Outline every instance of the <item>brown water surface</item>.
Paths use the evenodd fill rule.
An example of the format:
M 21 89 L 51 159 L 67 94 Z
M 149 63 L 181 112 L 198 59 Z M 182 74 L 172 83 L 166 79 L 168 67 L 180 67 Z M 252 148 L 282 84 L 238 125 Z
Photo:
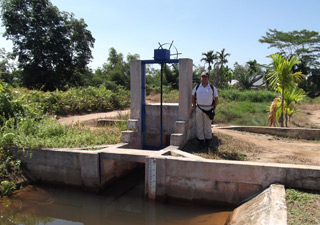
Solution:
M 231 212 L 232 208 L 221 208 L 196 205 L 189 203 L 169 203 L 148 201 L 144 196 L 144 181 L 140 180 L 137 184 L 127 190 L 114 186 L 99 194 L 90 193 L 75 189 L 56 188 L 40 185 L 26 187 L 9 197 L 4 197 L 0 199 L 0 224 L 42 225 L 105 225 L 194 225 L 223 225 L 227 219 Z

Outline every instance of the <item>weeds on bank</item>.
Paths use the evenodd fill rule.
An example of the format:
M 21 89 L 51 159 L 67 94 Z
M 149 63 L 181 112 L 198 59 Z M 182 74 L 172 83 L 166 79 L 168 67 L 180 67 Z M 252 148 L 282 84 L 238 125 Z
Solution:
M 21 161 L 20 160 L 16 160 L 14 157 L 10 156 L 9 152 L 1 148 L 0 151 L 0 163 L 1 161 L 0 168 L 0 182 L 1 180 L 0 189 L 0 196 L 9 195 L 16 189 L 16 184 L 13 182 L 9 180 L 11 180 L 11 176 L 14 175 L 19 174 L 20 172 Z
M 12 124 L 7 123 L 3 130 L 4 135 L 0 139 L 0 143 L 7 148 L 13 147 L 34 149 L 39 148 L 67 148 L 82 147 L 96 145 L 116 144 L 120 142 L 121 138 L 121 131 L 126 130 L 126 124 L 123 122 L 119 122 L 114 125 L 92 130 L 85 128 L 82 124 L 78 123 L 71 126 L 60 125 L 53 119 L 48 118 L 38 121 L 31 119 L 25 119 L 16 124 L 12 120 Z
M 286 189 L 286 199 L 288 211 L 288 224 L 290 225 L 303 224 L 316 225 L 320 224 L 320 193 L 310 193 L 298 190 L 292 189 Z

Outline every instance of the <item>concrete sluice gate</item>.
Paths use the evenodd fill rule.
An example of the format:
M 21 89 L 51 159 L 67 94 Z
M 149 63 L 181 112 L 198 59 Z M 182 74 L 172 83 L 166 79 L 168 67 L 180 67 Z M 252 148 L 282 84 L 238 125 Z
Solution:
M 284 186 L 288 187 L 315 190 L 320 190 L 320 167 L 282 164 L 244 162 L 221 160 L 208 160 L 179 150 L 188 140 L 195 137 L 195 115 L 191 108 L 192 76 L 192 68 L 193 64 L 191 59 L 179 59 L 179 104 L 162 104 L 163 121 L 161 135 L 159 133 L 159 104 L 145 105 L 145 81 L 143 75 L 145 63 L 141 61 L 132 61 L 131 66 L 131 117 L 127 124 L 128 130 L 123 132 L 123 143 L 115 145 L 106 146 L 98 150 L 91 151 L 80 149 L 40 149 L 32 151 L 32 157 L 16 154 L 26 164 L 28 169 L 35 178 L 43 182 L 74 186 L 97 192 L 107 187 L 115 181 L 136 168 L 145 167 L 145 197 L 154 200 L 176 199 L 211 204 L 225 204 L 232 205 L 236 208 L 226 224 L 287 224 L 287 217 Z M 144 148 L 151 145 L 160 146 L 162 141 L 163 147 L 157 150 Z

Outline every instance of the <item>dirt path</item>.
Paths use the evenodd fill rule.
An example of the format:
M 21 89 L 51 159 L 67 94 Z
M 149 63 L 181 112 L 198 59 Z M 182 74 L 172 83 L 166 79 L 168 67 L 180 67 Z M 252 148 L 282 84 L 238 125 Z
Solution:
M 101 113 L 97 113 L 82 115 L 70 116 L 59 118 L 58 118 L 57 122 L 61 124 L 67 125 L 71 125 L 78 122 L 81 123 L 86 124 L 84 125 L 90 126 L 90 124 L 96 124 L 92 122 L 94 122 L 98 120 L 99 119 L 120 119 L 123 117 L 129 117 L 130 113 L 130 110 L 128 109 L 126 110 L 118 110 L 109 112 Z
M 293 115 L 292 121 L 290 124 L 290 125 L 298 127 L 315 128 L 320 128 L 320 104 L 302 104 L 304 105 L 300 105 L 297 107 L 300 112 Z
M 213 134 L 217 133 L 231 136 L 236 140 L 239 140 L 247 142 L 252 144 L 256 147 L 250 152 L 246 152 L 247 158 L 254 158 L 254 161 L 261 162 L 290 163 L 293 164 L 316 165 L 320 166 L 320 141 L 308 141 L 304 140 L 284 139 L 278 138 L 270 135 L 256 134 L 251 133 L 232 130 L 213 128 Z

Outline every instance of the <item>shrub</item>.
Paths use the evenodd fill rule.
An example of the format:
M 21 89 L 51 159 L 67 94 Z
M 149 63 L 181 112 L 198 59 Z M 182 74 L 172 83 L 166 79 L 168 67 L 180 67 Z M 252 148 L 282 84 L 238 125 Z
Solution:
M 8 195 L 10 195 L 16 188 L 16 184 L 12 182 L 8 181 L 4 180 L 6 181 L 2 181 L 0 186 L 1 196 Z
M 103 86 L 98 87 L 92 87 L 79 87 L 71 88 L 65 92 L 57 90 L 52 92 L 32 91 L 25 89 L 17 89 L 13 92 L 15 98 L 23 103 L 23 104 L 28 106 L 38 114 L 46 114 L 46 113 L 58 115 L 64 115 L 79 114 L 97 112 L 102 112 L 129 107 L 130 101 L 130 92 L 119 86 L 116 91 L 112 91 Z

